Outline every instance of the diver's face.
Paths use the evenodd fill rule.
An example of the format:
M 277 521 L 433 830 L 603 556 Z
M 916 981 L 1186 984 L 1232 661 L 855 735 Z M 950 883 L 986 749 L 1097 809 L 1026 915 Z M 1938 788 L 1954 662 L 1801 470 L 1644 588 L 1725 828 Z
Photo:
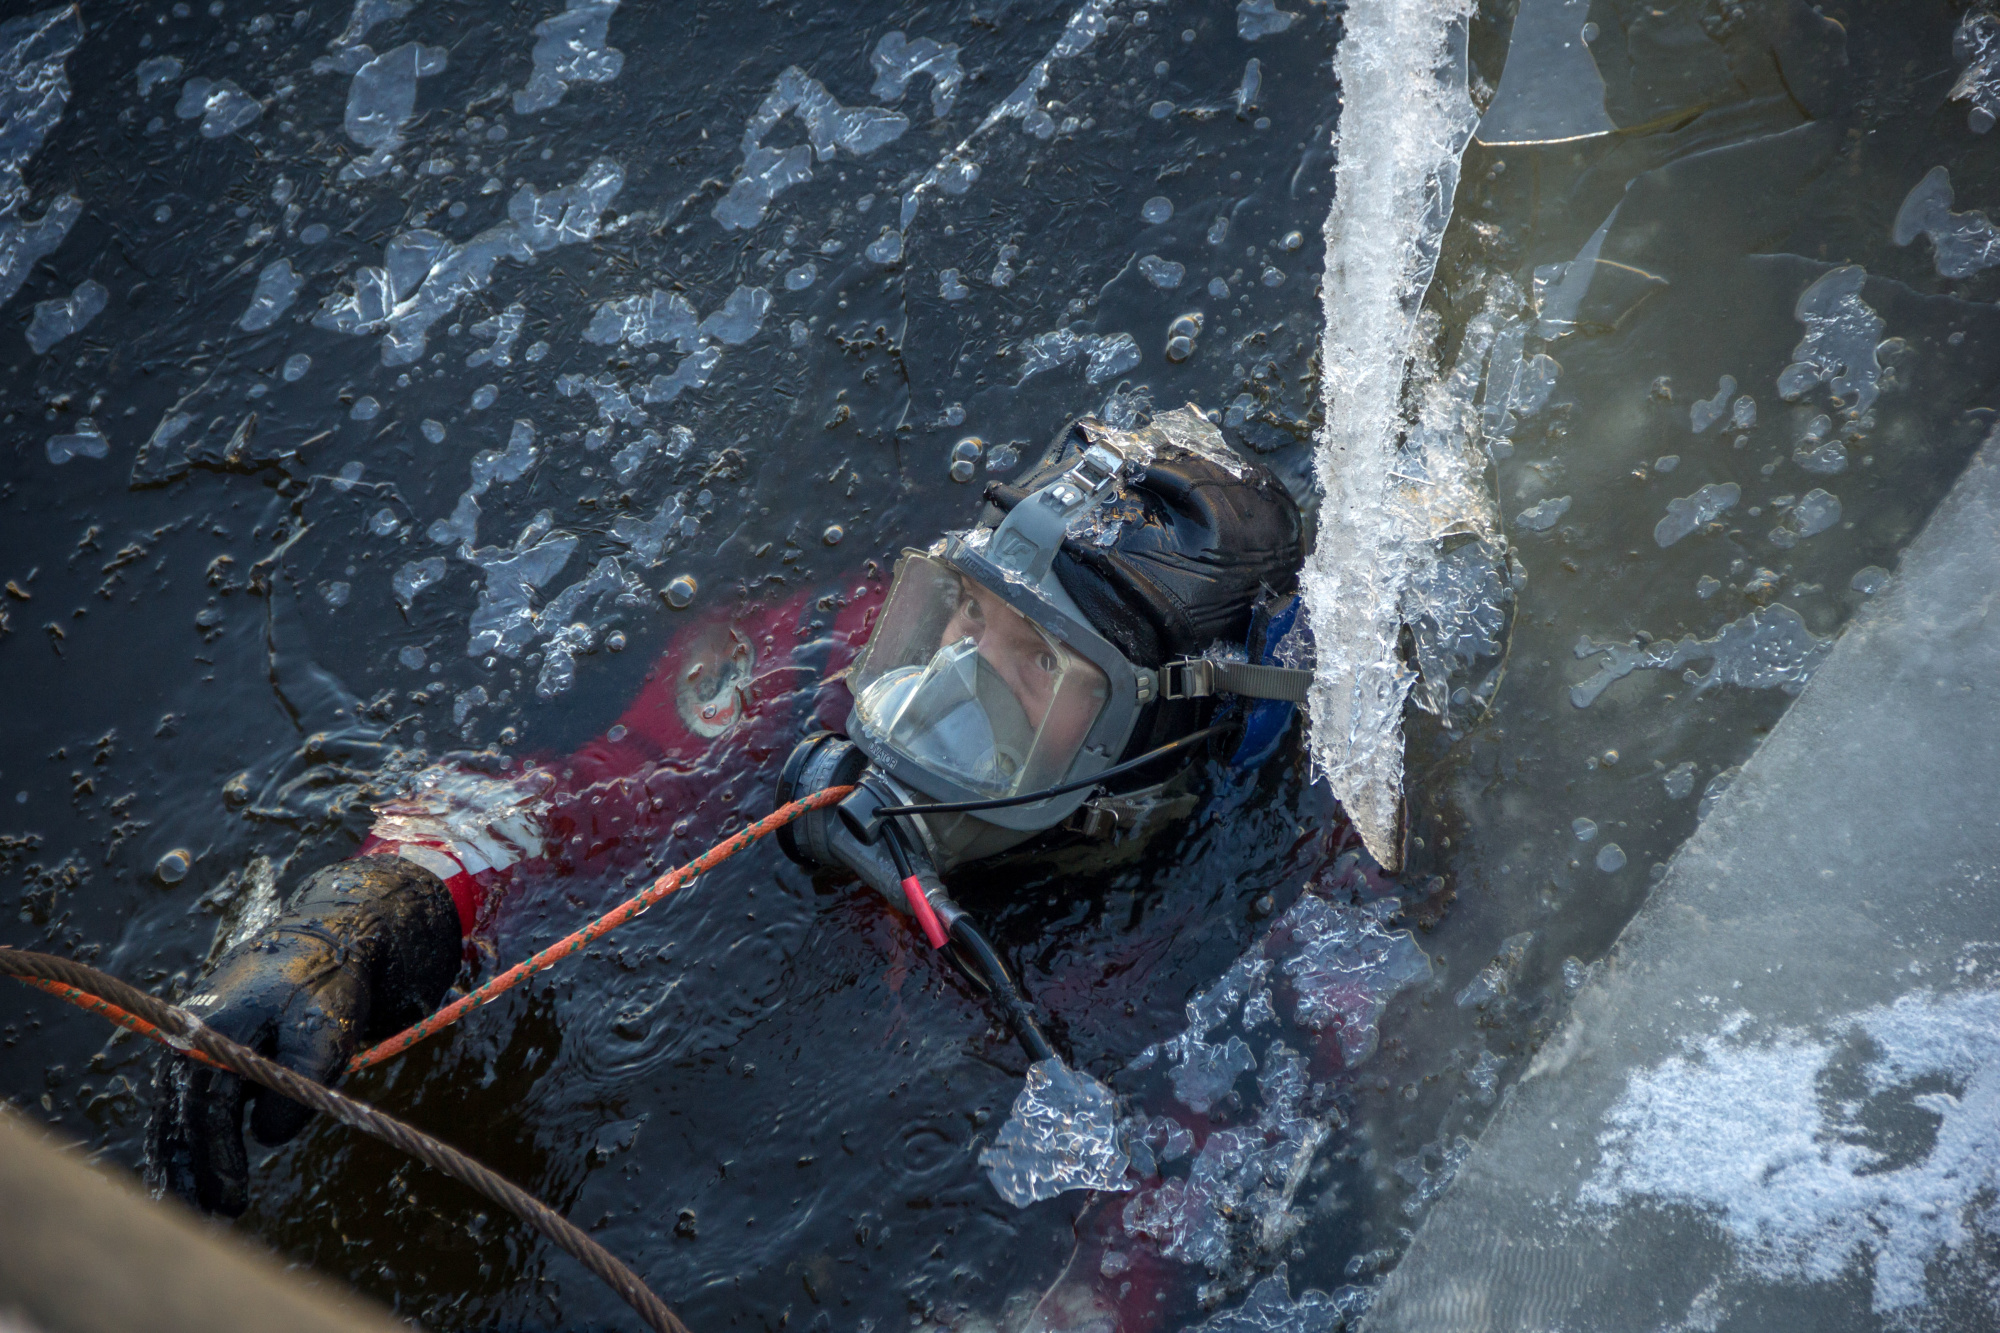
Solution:
M 1054 697 L 1059 662 L 1052 647 L 1032 625 L 992 592 L 968 580 L 961 580 L 958 602 L 941 636 L 939 648 L 970 638 L 975 642 L 980 656 L 1001 676 L 1024 710 L 1031 726 L 1039 730 L 1047 716 Z

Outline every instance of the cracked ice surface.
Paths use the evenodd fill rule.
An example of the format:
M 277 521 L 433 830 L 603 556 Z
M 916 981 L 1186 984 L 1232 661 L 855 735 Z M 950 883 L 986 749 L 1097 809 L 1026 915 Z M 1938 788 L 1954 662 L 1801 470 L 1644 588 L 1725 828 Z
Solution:
M 1334 201 L 1325 225 L 1323 430 L 1318 443 L 1317 474 L 1323 495 L 1318 539 L 1302 580 L 1319 657 L 1310 703 L 1313 757 L 1374 857 L 1387 868 L 1399 866 L 1403 769 L 1402 709 L 1416 678 L 1398 651 L 1405 593 L 1435 550 L 1423 506 L 1397 504 L 1404 368 L 1418 342 L 1418 312 L 1430 282 L 1457 181 L 1459 159 L 1476 123 L 1461 52 L 1470 4 L 1463 0 L 1418 0 L 1351 10 L 1335 64 L 1343 95 Z
M 1871 1270 L 1873 1310 L 1882 1315 L 1923 1305 L 1928 1267 L 2000 1226 L 2000 1006 L 2000 992 L 1975 990 L 1946 996 L 1923 990 L 1846 1016 L 1819 1033 L 1787 1028 L 1757 1034 L 1745 1015 L 1683 1054 L 1632 1075 L 1600 1138 L 1605 1160 L 1579 1193 L 1583 1203 L 1609 1209 L 1638 1198 L 1695 1208 L 1721 1224 L 1747 1268 L 1773 1281 L 1835 1282 L 1858 1263 Z M 1883 1150 L 1877 1128 L 1899 1112 L 1935 1126 L 1921 1152 Z M 1854 1070 L 1856 1044 L 1869 1053 Z

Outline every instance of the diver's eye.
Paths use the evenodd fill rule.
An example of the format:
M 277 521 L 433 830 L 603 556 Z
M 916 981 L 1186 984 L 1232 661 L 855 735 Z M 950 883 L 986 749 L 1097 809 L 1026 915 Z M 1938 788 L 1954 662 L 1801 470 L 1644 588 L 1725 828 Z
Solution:
M 976 623 L 984 623 L 984 617 L 983 610 L 976 599 L 968 597 L 961 602 L 960 609 L 960 614 L 969 621 Z
M 1058 666 L 1057 659 L 1050 652 L 1044 651 L 1036 657 L 1036 664 L 1046 673 L 1053 674 Z

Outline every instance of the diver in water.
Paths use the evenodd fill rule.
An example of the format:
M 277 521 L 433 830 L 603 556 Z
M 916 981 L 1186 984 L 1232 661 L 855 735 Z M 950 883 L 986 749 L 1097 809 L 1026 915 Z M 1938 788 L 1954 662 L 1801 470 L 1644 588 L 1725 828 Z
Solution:
M 1194 808 L 1189 768 L 1205 752 L 1247 769 L 1273 753 L 1310 679 L 1296 589 L 1305 543 L 1298 506 L 1277 479 L 1191 406 L 1123 431 L 1087 417 L 1068 425 L 1019 485 L 989 484 L 975 525 L 898 560 L 885 601 L 868 586 L 776 608 L 759 623 L 707 627 L 722 650 L 667 658 L 606 737 L 565 760 L 494 773 L 441 765 L 383 807 L 355 858 L 310 875 L 278 916 L 220 958 L 184 1006 L 214 1028 L 319 1082 L 337 1080 L 356 1051 L 436 1010 L 460 971 L 468 939 L 501 895 L 536 873 L 606 872 L 638 864 L 734 793 L 717 791 L 803 730 L 777 783 L 781 803 L 833 786 L 854 786 L 851 795 L 780 830 L 782 848 L 800 863 L 849 870 L 878 890 L 988 991 L 1037 1060 L 1053 1054 L 997 955 L 947 891 L 945 879 L 964 866 L 1015 852 L 1072 848 L 1078 872 L 1109 863 Z M 147 1153 L 152 1183 L 210 1211 L 236 1215 L 248 1204 L 244 1113 L 259 1141 L 273 1146 L 297 1134 L 311 1114 L 297 1103 L 174 1055 L 163 1062 Z M 749 663 L 790 629 L 806 643 L 761 675 Z M 783 693 L 807 706 L 775 707 L 771 679 L 802 672 L 813 687 Z

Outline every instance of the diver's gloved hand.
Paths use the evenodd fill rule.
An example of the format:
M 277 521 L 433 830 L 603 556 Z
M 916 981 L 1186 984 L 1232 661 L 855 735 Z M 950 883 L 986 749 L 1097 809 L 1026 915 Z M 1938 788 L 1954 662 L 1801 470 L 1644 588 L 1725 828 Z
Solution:
M 462 949 L 459 918 L 447 889 L 434 873 L 396 856 L 369 856 L 322 869 L 306 880 L 277 921 L 224 956 L 183 1007 L 220 1033 L 318 1082 L 332 1082 L 360 1044 L 385 1038 L 436 1009 L 459 969 Z M 176 1054 L 161 1062 L 156 1080 L 156 1101 L 148 1135 L 148 1183 L 211 1212 L 236 1217 L 247 1205 L 247 1156 L 242 1132 L 245 1106 L 259 1142 L 274 1146 L 298 1134 L 312 1113 L 297 1102 Z

